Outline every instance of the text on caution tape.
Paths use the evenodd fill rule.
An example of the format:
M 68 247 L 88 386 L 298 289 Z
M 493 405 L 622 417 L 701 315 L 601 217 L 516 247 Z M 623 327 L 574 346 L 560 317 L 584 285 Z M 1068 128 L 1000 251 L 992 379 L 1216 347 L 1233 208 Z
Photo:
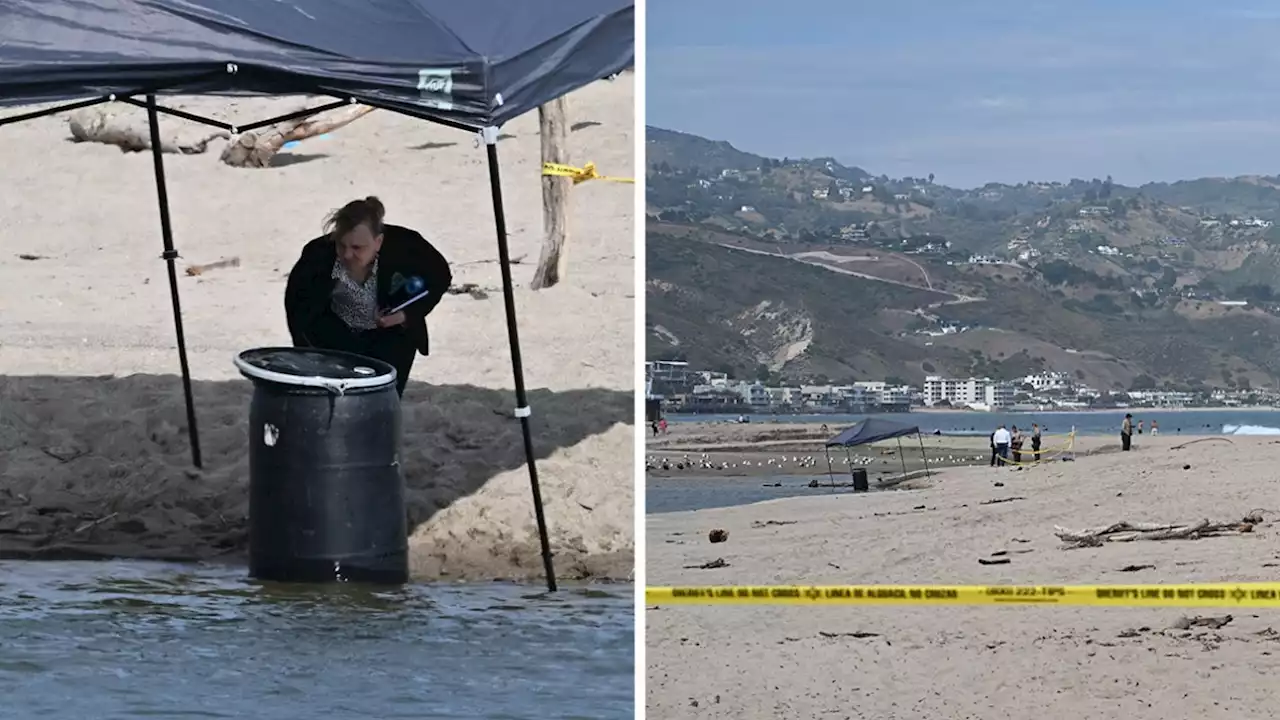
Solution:
M 552 163 L 543 163 L 542 175 L 551 176 L 560 176 L 572 178 L 575 185 L 589 180 L 597 180 L 626 183 L 634 183 L 634 179 L 630 178 L 606 176 L 599 174 L 594 163 L 589 162 L 581 168 L 567 165 Z
M 646 589 L 647 603 L 688 604 L 935 604 L 968 605 L 1009 603 L 1083 605 L 1280 607 L 1280 583 L 1244 583 L 1236 584 L 1101 586 L 785 586 L 651 587 Z

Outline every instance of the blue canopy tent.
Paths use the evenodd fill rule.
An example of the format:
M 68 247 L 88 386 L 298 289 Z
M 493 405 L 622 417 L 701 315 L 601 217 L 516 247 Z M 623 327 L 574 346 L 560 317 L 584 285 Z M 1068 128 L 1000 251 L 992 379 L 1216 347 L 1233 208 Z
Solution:
M 547 102 L 631 66 L 634 58 L 634 0 L 296 0 L 287 3 L 259 0 L 0 0 L 0 108 L 52 102 L 59 106 L 0 118 L 0 126 L 112 101 L 147 108 L 157 187 L 163 254 L 167 266 L 193 463 L 202 466 L 175 266 L 178 254 L 173 241 L 157 115 L 165 114 L 239 133 L 355 103 L 388 110 L 479 134 L 486 148 L 516 398 L 515 416 L 520 419 L 548 587 L 556 586 L 532 443 L 519 342 L 497 150 L 498 130 L 504 123 Z M 242 125 L 233 125 L 158 105 L 158 94 L 244 95 L 323 95 L 335 102 Z
M 904 478 L 907 474 L 901 439 L 906 436 L 915 435 L 919 441 L 926 477 L 931 475 L 921 434 L 918 427 L 875 418 L 867 418 L 856 423 L 827 441 L 824 448 L 826 454 L 830 477 L 834 486 L 834 480 L 829 451 L 830 447 L 844 447 L 852 465 L 848 448 L 897 438 L 898 451 Z

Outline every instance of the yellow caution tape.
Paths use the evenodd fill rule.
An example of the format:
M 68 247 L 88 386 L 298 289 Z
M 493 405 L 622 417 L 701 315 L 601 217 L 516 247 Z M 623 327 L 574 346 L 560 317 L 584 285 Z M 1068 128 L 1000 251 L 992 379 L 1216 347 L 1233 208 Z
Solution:
M 883 585 L 853 586 L 729 586 L 707 587 L 646 587 L 646 604 L 713 605 L 718 604 L 773 605 L 972 605 L 1039 604 L 1084 606 L 1233 607 L 1280 608 L 1280 583 L 1241 583 L 1231 584 L 1129 585 L 1103 586 L 1062 586 L 1012 585 L 1007 586 Z
M 598 180 L 627 183 L 635 183 L 634 179 L 630 178 L 603 176 L 599 174 L 594 163 L 589 162 L 582 168 L 553 163 L 544 163 L 542 174 L 550 176 L 562 176 L 572 178 L 575 185 L 589 180 Z
M 1010 450 L 1007 458 L 1002 462 L 1006 465 L 1021 466 L 1030 466 L 1038 464 L 1049 458 L 1045 457 L 1051 453 L 1056 456 L 1064 455 L 1073 451 L 1076 432 L 1073 430 L 1068 436 L 1067 442 L 1059 446 L 1042 449 L 1038 451 L 1031 449 L 1018 450 L 1020 457 L 1029 455 L 1032 459 L 1028 461 L 1013 461 L 1014 450 Z

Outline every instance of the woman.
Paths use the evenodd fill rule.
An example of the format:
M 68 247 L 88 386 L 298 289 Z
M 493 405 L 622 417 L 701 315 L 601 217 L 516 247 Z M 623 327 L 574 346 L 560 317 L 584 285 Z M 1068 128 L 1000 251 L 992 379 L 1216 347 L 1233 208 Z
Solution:
M 307 243 L 288 277 L 285 298 L 287 321 L 294 345 L 351 352 L 387 362 L 396 368 L 397 393 L 403 394 L 416 353 L 428 355 L 429 345 L 425 319 L 449 289 L 452 277 L 447 260 L 416 231 L 382 222 L 386 211 L 376 196 L 350 202 L 330 215 L 325 224 L 326 235 Z M 397 312 L 387 313 L 391 308 L 424 291 L 425 295 Z M 424 287 L 415 291 L 418 279 Z

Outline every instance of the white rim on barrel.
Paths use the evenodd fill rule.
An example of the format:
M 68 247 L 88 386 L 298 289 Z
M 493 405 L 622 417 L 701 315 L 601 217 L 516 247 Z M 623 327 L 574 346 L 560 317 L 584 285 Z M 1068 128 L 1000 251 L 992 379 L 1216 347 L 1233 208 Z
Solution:
M 377 388 L 394 383 L 396 379 L 396 372 L 393 367 L 388 374 L 359 378 L 333 378 L 321 376 L 306 376 L 283 373 L 262 368 L 245 361 L 239 354 L 233 358 L 233 362 L 243 375 L 266 381 L 289 385 L 322 388 L 341 394 L 351 389 Z M 366 369 L 376 373 L 375 369 L 365 366 L 353 368 L 358 373 Z

